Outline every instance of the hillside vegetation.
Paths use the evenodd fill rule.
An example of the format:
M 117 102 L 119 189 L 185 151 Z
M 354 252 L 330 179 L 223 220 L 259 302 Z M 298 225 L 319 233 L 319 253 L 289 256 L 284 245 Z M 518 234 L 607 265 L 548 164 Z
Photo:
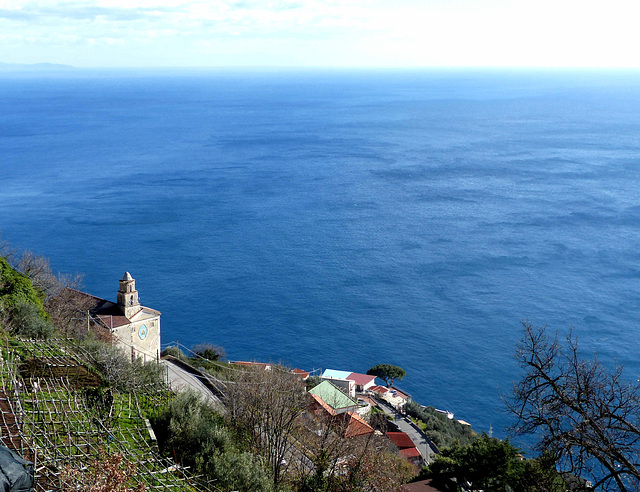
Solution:
M 221 361 L 225 352 L 218 346 L 200 345 L 189 358 L 177 348 L 170 348 L 163 353 L 209 374 L 219 401 L 215 405 L 190 392 L 172 393 L 164 383 L 164 364 L 134 360 L 114 343 L 109 331 L 86 331 L 86 325 L 74 321 L 84 309 L 64 287 L 78 284 L 53 274 L 47 261 L 28 253 L 10 260 L 0 257 L 0 396 L 0 442 L 36 464 L 35 491 L 70 490 L 81 492 L 124 492 L 150 490 L 231 492 L 303 492 L 394 491 L 420 471 L 397 453 L 398 449 L 381 433 L 350 434 L 350 418 L 311 410 L 306 384 L 287 368 L 272 364 L 269 371 L 260 366 L 240 367 Z M 480 442 L 471 429 L 430 408 L 412 403 L 406 410 L 444 454 L 445 459 L 423 472 L 446 482 L 468 468 L 466 450 Z M 384 431 L 386 420 L 379 413 L 370 420 L 371 425 Z M 490 440 L 487 446 L 497 446 L 497 440 Z
M 7 330 L 14 334 L 28 337 L 41 338 L 49 336 L 53 333 L 53 327 L 44 308 L 45 295 L 43 291 L 36 289 L 28 277 L 12 268 L 4 257 L 0 257 L 0 328 Z

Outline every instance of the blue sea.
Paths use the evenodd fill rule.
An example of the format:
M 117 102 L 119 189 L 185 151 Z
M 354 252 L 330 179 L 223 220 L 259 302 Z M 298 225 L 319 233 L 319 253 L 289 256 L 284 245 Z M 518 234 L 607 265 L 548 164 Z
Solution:
M 222 345 L 231 360 L 279 361 L 308 370 L 326 368 L 362 372 L 381 361 L 402 366 L 408 374 L 399 385 L 421 403 L 433 405 L 501 438 L 511 420 L 501 400 L 520 373 L 513 354 L 523 318 L 561 330 L 572 328 L 587 356 L 596 352 L 603 362 L 624 364 L 630 380 L 639 377 L 640 293 L 640 72 L 498 70 L 352 71 L 126 71 L 70 70 L 58 73 L 0 73 L 0 230 L 5 241 L 48 257 L 55 271 L 84 274 L 85 290 L 115 301 L 119 278 L 128 270 L 136 280 L 142 303 L 162 312 L 163 344 L 177 341 L 188 346 L 204 342 Z

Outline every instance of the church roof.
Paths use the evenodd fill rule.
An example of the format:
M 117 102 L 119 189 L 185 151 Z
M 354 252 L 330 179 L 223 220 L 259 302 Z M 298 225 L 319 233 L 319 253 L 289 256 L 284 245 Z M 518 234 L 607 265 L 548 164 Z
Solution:
M 133 279 L 130 273 L 127 270 L 124 275 L 122 279 L 123 280 L 129 281 L 133 280 Z
M 74 295 L 82 296 L 91 315 L 94 319 L 98 319 L 109 328 L 116 328 L 130 324 L 133 318 L 136 318 L 141 312 L 154 316 L 162 314 L 160 312 L 140 305 L 140 310 L 130 318 L 126 318 L 116 303 L 100 298 L 84 292 L 73 289 L 68 289 L 76 294 Z

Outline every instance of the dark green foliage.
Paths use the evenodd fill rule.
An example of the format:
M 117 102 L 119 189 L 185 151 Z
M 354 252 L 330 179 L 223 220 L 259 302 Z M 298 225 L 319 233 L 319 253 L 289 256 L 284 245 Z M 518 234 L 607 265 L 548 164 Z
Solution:
M 202 471 L 207 477 L 215 479 L 218 486 L 228 490 L 248 492 L 259 491 L 270 492 L 273 488 L 272 481 L 261 458 L 256 456 L 249 452 L 239 452 L 233 448 L 220 451 L 211 448 L 202 457 Z
M 23 301 L 19 301 L 17 305 L 12 309 L 10 325 L 12 333 L 24 338 L 30 338 L 45 339 L 51 336 L 54 331 L 53 325 L 46 319 L 43 316 L 37 305 Z
M 424 432 L 438 448 L 443 448 L 453 446 L 456 442 L 464 446 L 472 443 L 476 436 L 470 426 L 463 425 L 452 419 L 448 419 L 446 415 L 437 411 L 432 407 L 423 407 L 417 403 L 412 401 L 407 404 L 406 409 L 408 415 L 423 422 L 426 426 Z
M 189 359 L 184 353 L 178 346 L 170 346 L 161 351 L 161 357 L 171 356 L 176 358 L 185 362 L 189 362 Z
M 166 455 L 177 459 L 180 464 L 191 467 L 197 474 L 203 474 L 225 490 L 254 491 L 268 491 L 272 489 L 272 481 L 261 459 L 239 449 L 233 436 L 225 426 L 221 417 L 207 404 L 200 400 L 196 393 L 184 392 L 176 396 L 165 409 L 160 410 L 150 418 L 162 452 Z
M 36 290 L 29 279 L 25 276 L 13 269 L 5 259 L 0 256 L 0 297 L 5 309 L 12 309 L 23 303 L 33 304 L 38 310 L 41 316 L 46 319 L 46 315 L 44 311 L 43 304 L 44 294 Z
M 12 268 L 4 258 L 0 257 L 0 327 L 9 330 L 13 333 L 26 338 L 48 338 L 53 332 L 53 328 L 43 307 L 43 301 L 44 295 L 39 291 L 35 289 L 29 279 Z
M 568 474 L 559 474 L 556 469 L 556 460 L 549 453 L 543 453 L 543 455 L 535 459 L 526 460 L 521 474 L 514 483 L 514 490 L 518 491 L 535 492 L 564 492 L 567 490 L 585 490 L 584 481 L 580 480 L 575 477 Z
M 88 387 L 83 389 L 82 393 L 83 393 L 87 407 L 88 408 L 95 412 L 100 419 L 105 419 L 109 414 L 114 402 L 113 391 L 109 388 L 98 387 L 92 388 Z
M 369 423 L 371 427 L 380 432 L 385 433 L 391 430 L 390 421 L 392 418 L 385 413 L 378 410 L 374 408 L 372 409 L 372 413 L 370 417 Z
M 196 346 L 191 349 L 198 357 L 212 361 L 217 361 L 224 358 L 226 354 L 225 350 L 220 346 L 204 343 Z
M 322 380 L 320 376 L 309 376 L 305 381 L 306 386 L 306 390 L 308 391 L 310 390 L 322 382 Z
M 386 364 L 377 364 L 368 370 L 366 374 L 375 376 L 380 378 L 385 381 L 385 383 L 388 387 L 392 386 L 395 380 L 401 380 L 406 374 L 405 370 L 400 367 L 394 365 Z
M 529 492 L 560 492 L 564 490 L 564 483 L 554 467 L 555 463 L 547 458 L 536 460 L 524 460 L 517 449 L 508 440 L 502 441 L 483 434 L 467 446 L 456 445 L 444 449 L 427 468 L 425 475 L 433 479 L 436 485 L 444 490 L 456 492 L 463 483 L 467 490 Z

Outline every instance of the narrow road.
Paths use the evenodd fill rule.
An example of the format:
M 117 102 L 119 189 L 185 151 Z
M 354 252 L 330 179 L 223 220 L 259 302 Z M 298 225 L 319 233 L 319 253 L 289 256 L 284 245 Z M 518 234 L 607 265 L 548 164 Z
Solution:
M 195 375 L 190 373 L 168 360 L 161 360 L 161 364 L 165 366 L 167 370 L 167 381 L 170 388 L 177 392 L 187 389 L 193 390 L 202 396 L 206 401 L 210 401 L 215 407 L 222 407 L 222 404 L 218 397 L 211 392 Z
M 411 439 L 425 461 L 426 463 L 430 463 L 433 460 L 432 455 L 436 454 L 436 451 L 432 447 L 430 442 L 421 431 L 416 428 L 408 419 L 404 417 L 384 401 L 377 400 L 380 409 L 393 418 L 393 422 L 397 425 L 401 432 L 405 432 Z

